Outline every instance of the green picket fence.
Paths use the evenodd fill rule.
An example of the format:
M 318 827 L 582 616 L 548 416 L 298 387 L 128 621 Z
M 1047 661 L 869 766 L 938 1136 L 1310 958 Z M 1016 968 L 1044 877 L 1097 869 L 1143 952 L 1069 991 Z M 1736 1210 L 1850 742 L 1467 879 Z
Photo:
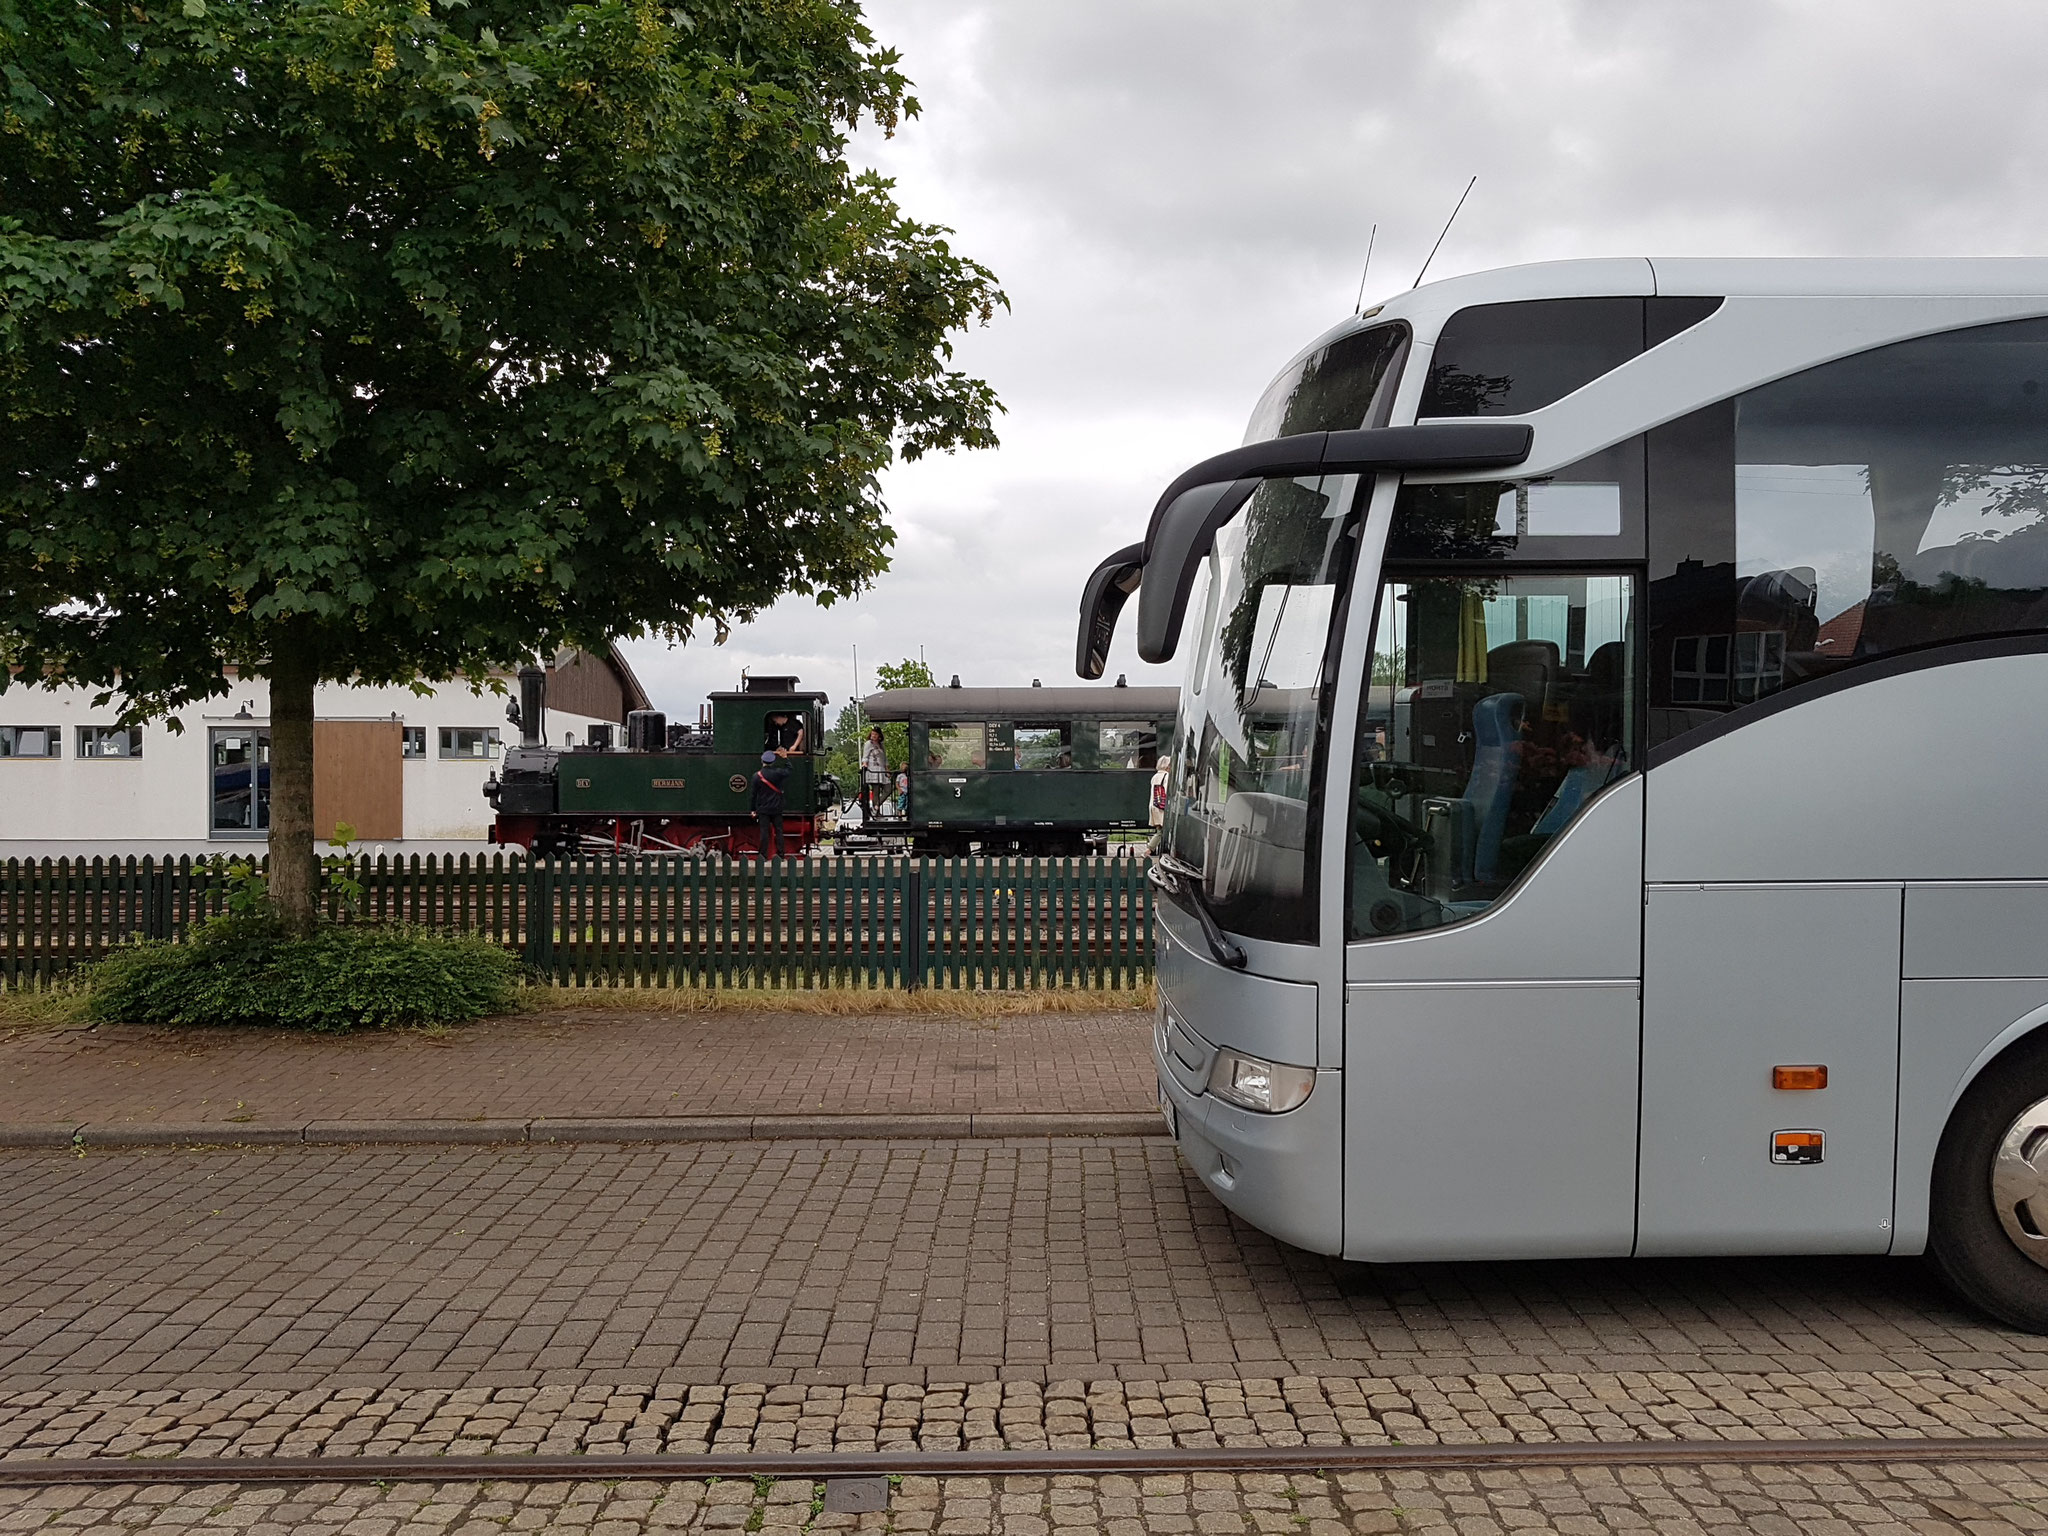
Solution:
M 718 860 L 633 855 L 529 861 L 496 855 L 351 859 L 347 871 L 362 887 L 354 912 L 366 919 L 481 933 L 517 952 L 538 972 L 568 986 L 850 986 L 986 989 L 1055 986 L 1117 989 L 1144 985 L 1152 974 L 1151 893 L 1143 859 L 857 858 Z M 42 986 L 135 936 L 174 940 L 226 906 L 230 859 L 92 859 L 6 861 L 0 868 L 0 987 Z M 329 913 L 344 917 L 342 898 L 330 890 Z

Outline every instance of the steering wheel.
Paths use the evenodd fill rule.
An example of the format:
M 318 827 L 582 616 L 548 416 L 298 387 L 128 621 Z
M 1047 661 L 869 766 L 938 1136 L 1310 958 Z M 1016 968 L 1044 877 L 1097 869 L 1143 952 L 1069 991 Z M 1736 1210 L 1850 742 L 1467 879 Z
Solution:
M 1412 868 L 1416 857 L 1430 846 L 1427 834 L 1412 822 L 1361 794 L 1356 799 L 1355 829 L 1358 837 L 1376 858 L 1386 858 L 1397 875 Z

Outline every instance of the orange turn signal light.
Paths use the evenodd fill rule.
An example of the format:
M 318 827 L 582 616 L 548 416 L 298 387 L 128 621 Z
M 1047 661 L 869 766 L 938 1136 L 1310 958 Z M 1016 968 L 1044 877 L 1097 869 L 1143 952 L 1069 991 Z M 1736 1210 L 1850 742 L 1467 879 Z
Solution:
M 1807 1091 L 1826 1089 L 1828 1081 L 1828 1068 L 1824 1065 L 1782 1065 L 1773 1067 L 1772 1078 L 1774 1090 Z

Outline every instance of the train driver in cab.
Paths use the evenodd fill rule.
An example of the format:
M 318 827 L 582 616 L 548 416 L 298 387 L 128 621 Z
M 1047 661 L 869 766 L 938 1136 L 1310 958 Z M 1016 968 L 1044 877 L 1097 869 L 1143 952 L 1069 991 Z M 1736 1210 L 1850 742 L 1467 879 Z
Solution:
M 806 727 L 803 720 L 786 712 L 777 712 L 768 715 L 764 735 L 763 749 L 783 758 L 802 754 L 805 750 Z

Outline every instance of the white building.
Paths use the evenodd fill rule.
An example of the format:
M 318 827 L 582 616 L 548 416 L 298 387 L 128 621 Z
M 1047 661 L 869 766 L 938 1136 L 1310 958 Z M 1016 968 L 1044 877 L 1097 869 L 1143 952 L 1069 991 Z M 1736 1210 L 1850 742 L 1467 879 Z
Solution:
M 233 679 L 228 694 L 176 711 L 184 730 L 175 733 L 161 720 L 131 728 L 115 728 L 118 705 L 93 706 L 94 688 L 24 686 L 19 679 L 0 699 L 0 856 L 171 855 L 230 851 L 265 839 L 268 825 L 268 688 L 263 679 Z M 392 851 L 483 850 L 493 813 L 481 790 L 506 744 L 520 738 L 504 714 L 517 682 L 505 676 L 505 695 L 465 682 L 436 685 L 424 697 L 408 688 L 322 684 L 315 695 L 315 824 L 326 836 L 338 821 L 354 826 L 358 846 Z M 621 656 L 569 651 L 550 666 L 546 733 L 552 744 L 585 740 L 592 725 L 620 726 L 629 710 L 649 707 L 644 692 Z

